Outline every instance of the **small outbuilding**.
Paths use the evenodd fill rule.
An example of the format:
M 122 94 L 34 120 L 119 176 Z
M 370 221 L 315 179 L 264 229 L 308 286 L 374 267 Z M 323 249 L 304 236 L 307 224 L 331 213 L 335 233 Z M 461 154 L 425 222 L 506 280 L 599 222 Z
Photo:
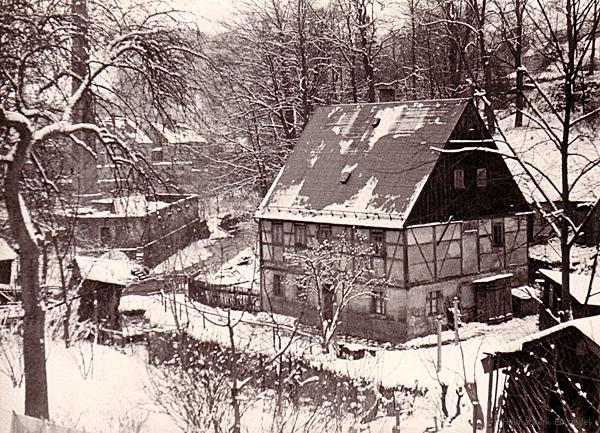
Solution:
M 579 318 L 600 315 L 600 279 L 596 278 L 592 280 L 591 276 L 570 273 L 570 283 L 571 305 L 574 318 Z M 560 322 L 559 312 L 561 311 L 562 274 L 559 270 L 540 269 L 538 283 L 542 288 L 542 299 L 543 307 L 540 313 L 540 329 L 545 329 Z
M 80 298 L 80 304 L 78 310 L 79 321 L 90 320 L 96 322 L 103 328 L 114 330 L 120 328 L 119 305 L 121 294 L 131 277 L 131 273 L 129 261 L 80 256 L 78 256 L 73 260 L 70 286 L 78 291 Z
M 502 322 L 511 319 L 513 315 L 512 304 L 511 283 L 513 275 L 510 273 L 506 273 L 477 279 L 472 282 L 475 295 L 477 311 L 476 319 L 483 322 L 494 323 Z
M 16 280 L 17 254 L 4 239 L 0 238 L 0 303 L 12 302 L 18 299 L 20 292 L 17 287 Z
M 508 344 L 482 360 L 485 372 L 489 375 L 487 408 L 488 432 L 541 433 L 572 432 L 598 432 L 600 425 L 600 386 L 598 382 L 600 375 L 600 315 L 568 321 Z

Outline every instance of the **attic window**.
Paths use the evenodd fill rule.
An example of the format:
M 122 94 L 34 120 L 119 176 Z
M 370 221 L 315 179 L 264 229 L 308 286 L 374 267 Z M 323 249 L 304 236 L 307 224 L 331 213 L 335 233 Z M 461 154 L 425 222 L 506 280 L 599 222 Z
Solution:
M 372 126 L 373 128 L 377 127 L 380 123 L 381 119 L 379 118 L 375 118 L 373 121 Z
M 350 171 L 342 171 L 339 177 L 339 182 L 343 184 L 347 183 L 352 172 Z
M 454 172 L 454 188 L 457 189 L 463 189 L 465 188 L 464 175 L 464 170 L 462 169 L 455 169 Z
M 485 188 L 487 186 L 488 182 L 487 172 L 486 168 L 478 168 L 477 171 L 477 186 L 481 188 Z

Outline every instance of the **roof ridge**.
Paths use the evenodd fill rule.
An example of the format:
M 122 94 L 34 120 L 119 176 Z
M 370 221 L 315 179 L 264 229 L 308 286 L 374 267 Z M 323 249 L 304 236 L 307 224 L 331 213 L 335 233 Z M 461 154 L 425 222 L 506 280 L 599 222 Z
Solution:
M 410 100 L 403 100 L 380 102 L 364 102 L 348 103 L 326 104 L 315 104 L 315 108 L 327 108 L 345 106 L 359 106 L 357 105 L 365 106 L 388 105 L 401 104 L 414 103 L 437 102 L 467 102 L 473 99 L 472 97 L 465 97 L 463 98 L 448 98 L 432 99 Z

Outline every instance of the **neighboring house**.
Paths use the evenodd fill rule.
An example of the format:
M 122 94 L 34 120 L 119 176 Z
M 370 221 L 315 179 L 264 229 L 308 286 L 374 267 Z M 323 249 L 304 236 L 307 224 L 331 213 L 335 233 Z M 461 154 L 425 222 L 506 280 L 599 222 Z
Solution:
M 132 278 L 129 261 L 80 256 L 76 256 L 72 263 L 72 273 L 69 285 L 77 291 L 80 297 L 78 316 L 80 321 L 90 320 L 97 323 L 104 328 L 114 330 L 120 329 L 119 304 L 122 292 Z
M 571 305 L 574 318 L 579 318 L 592 316 L 600 314 L 600 279 L 597 277 L 592 280 L 592 276 L 571 273 L 570 278 L 570 283 Z M 562 273 L 557 270 L 540 269 L 538 272 L 541 277 L 536 281 L 541 285 L 542 291 L 542 307 L 540 311 L 539 325 L 541 329 L 545 329 L 560 323 L 559 311 L 561 310 Z
M 143 157 L 147 164 L 161 179 L 167 185 L 189 191 L 191 185 L 196 185 L 198 170 L 204 166 L 205 162 L 199 155 L 206 150 L 207 140 L 186 124 L 179 123 L 169 126 L 154 122 L 141 121 L 137 122 L 131 119 L 120 117 L 113 117 L 104 121 L 105 126 L 114 133 L 133 150 Z M 99 152 L 97 169 L 98 173 L 98 182 L 103 190 L 109 190 L 116 187 L 115 178 L 115 166 L 103 147 Z M 121 167 L 121 176 L 126 178 L 127 172 L 126 167 Z
M 146 129 L 154 144 L 150 153 L 150 159 L 153 169 L 162 174 L 165 179 L 181 187 L 185 190 L 191 186 L 198 186 L 198 176 L 201 170 L 207 163 L 201 155 L 207 151 L 207 140 L 187 124 L 181 123 L 174 123 L 168 126 L 160 123 L 153 122 Z
M 600 316 L 568 321 L 522 339 L 507 343 L 482 360 L 484 371 L 489 374 L 487 408 L 488 432 L 516 433 L 597 432 L 600 421 L 598 409 L 600 405 L 600 388 L 597 383 L 600 372 Z
M 90 250 L 95 248 L 101 251 L 116 249 L 123 251 L 132 259 L 136 259 L 149 268 L 153 268 L 179 250 L 196 240 L 208 237 L 209 233 L 206 221 L 199 217 L 198 196 L 189 194 L 158 194 L 148 195 L 134 194 L 120 197 L 94 200 L 87 206 L 80 206 L 75 213 L 64 214 L 66 224 L 70 223 L 73 217 L 76 227 L 76 236 L 80 245 Z
M 11 302 L 17 300 L 20 296 L 20 290 L 17 286 L 17 277 L 18 255 L 4 239 L 0 238 L 0 303 Z
M 526 173 L 521 164 L 514 159 L 507 159 L 507 164 L 526 199 L 535 211 L 531 231 L 534 242 L 543 242 L 548 238 L 556 235 L 542 215 L 540 208 L 545 212 L 552 212 L 551 201 L 559 209 L 563 209 L 562 200 L 559 194 L 562 180 L 561 169 L 561 155 L 559 150 L 543 129 L 532 124 L 521 128 L 506 127 L 506 139 L 528 168 L 535 181 Z M 576 224 L 582 223 L 595 202 L 600 198 L 600 158 L 597 145 L 587 134 L 578 134 L 569 147 L 569 158 L 568 162 L 570 189 L 570 199 L 573 212 L 573 219 Z M 576 240 L 579 244 L 595 245 L 600 239 L 600 209 L 596 209 L 585 223 L 582 235 Z M 500 142 L 499 147 L 504 152 L 511 153 L 505 144 Z
M 444 100 L 341 105 L 317 108 L 289 158 L 255 214 L 260 227 L 262 308 L 297 317 L 305 302 L 291 282 L 297 270 L 291 268 L 283 257 L 286 251 L 300 251 L 308 244 L 350 232 L 363 239 L 369 239 L 375 252 L 372 262 L 377 273 L 387 281 L 378 290 L 378 301 L 365 297 L 356 299 L 346 311 L 341 328 L 343 332 L 397 342 L 435 330 L 436 316 L 446 313 L 453 297 L 458 296 L 463 319 L 504 320 L 510 318 L 510 284 L 519 285 L 527 281 L 527 204 L 501 156 L 493 152 L 496 146 L 471 99 Z M 501 274 L 503 286 L 494 285 L 500 305 L 483 305 L 484 315 L 479 318 L 473 282 L 488 284 L 483 278 Z M 302 319 L 314 323 L 315 315 L 307 312 Z M 476 147 L 483 150 L 463 150 Z M 483 296 L 488 303 L 493 298 Z

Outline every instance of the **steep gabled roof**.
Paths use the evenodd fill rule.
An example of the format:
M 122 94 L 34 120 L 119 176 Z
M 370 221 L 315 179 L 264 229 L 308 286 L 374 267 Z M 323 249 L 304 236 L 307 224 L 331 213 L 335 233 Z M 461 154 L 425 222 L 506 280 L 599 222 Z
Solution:
M 323 223 L 336 223 L 384 227 L 402 227 L 439 156 L 431 147 L 441 148 L 445 146 L 470 101 L 465 99 L 441 100 L 341 105 L 317 108 L 284 167 L 257 211 L 256 218 L 295 220 L 307 220 Z

